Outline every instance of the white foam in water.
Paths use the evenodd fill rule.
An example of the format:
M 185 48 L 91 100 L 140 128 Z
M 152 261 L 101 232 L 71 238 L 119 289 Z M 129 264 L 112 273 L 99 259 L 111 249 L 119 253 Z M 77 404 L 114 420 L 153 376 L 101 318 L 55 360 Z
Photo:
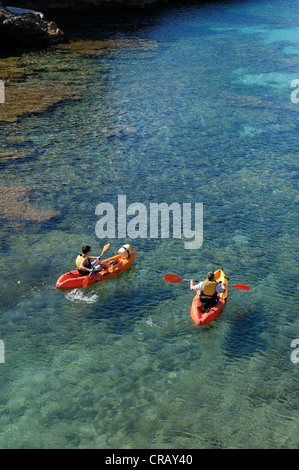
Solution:
M 150 317 L 146 319 L 145 322 L 148 326 L 158 328 L 162 328 L 159 326 L 155 323 L 154 324 L 152 317 Z
M 153 325 L 154 327 L 154 325 L 153 321 L 151 317 L 150 317 L 146 320 L 146 324 L 152 327 Z
M 65 296 L 68 300 L 73 301 L 83 301 L 89 303 L 93 303 L 97 301 L 98 296 L 95 294 L 91 296 L 87 296 L 82 289 L 75 289 L 73 290 L 67 294 L 65 294 Z

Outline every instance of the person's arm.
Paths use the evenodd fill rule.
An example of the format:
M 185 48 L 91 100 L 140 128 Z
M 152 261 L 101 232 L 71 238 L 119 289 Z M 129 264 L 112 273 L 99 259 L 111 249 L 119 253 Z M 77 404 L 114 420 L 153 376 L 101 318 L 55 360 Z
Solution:
M 193 291 L 197 291 L 202 289 L 202 282 L 198 283 L 199 284 L 194 285 L 195 280 L 193 279 L 191 279 L 190 282 L 190 290 Z
M 101 265 L 104 263 L 100 262 L 99 258 L 100 260 L 101 255 L 99 256 L 91 256 L 88 258 L 95 260 L 92 264 L 93 264 L 93 267 L 98 267 L 99 265 L 103 266 Z
M 225 288 L 227 284 L 225 284 L 221 282 L 219 282 L 218 284 L 217 282 L 216 288 L 216 292 L 220 293 L 224 293 L 225 292 Z

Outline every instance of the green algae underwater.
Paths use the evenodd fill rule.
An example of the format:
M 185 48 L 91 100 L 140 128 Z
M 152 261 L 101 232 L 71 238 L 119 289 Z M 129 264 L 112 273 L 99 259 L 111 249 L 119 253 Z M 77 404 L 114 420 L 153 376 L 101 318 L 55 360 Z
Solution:
M 0 60 L 0 78 L 5 82 L 6 104 L 1 104 L 0 199 L 2 275 L 1 280 L 0 338 L 5 346 L 5 362 L 0 364 L 0 448 L 97 448 L 101 449 L 293 448 L 298 447 L 298 364 L 291 360 L 292 341 L 299 337 L 298 302 L 298 104 L 291 102 L 291 81 L 299 78 L 298 63 L 299 46 L 298 1 L 279 2 L 263 0 L 169 8 L 154 12 L 108 16 L 106 22 L 86 13 L 82 24 L 68 25 L 69 42 L 47 49 L 27 52 Z M 90 244 L 95 256 L 107 241 L 98 239 L 95 233 L 97 203 L 106 202 L 116 206 L 118 195 L 126 194 L 128 204 L 140 201 L 148 207 L 151 202 L 203 203 L 203 246 L 197 250 L 185 250 L 183 239 L 163 238 L 110 239 L 109 256 L 113 256 L 125 241 L 136 249 L 136 261 L 130 270 L 104 284 L 63 292 L 54 288 L 59 275 L 75 267 L 74 262 L 83 244 Z M 227 304 L 221 316 L 211 324 L 198 328 L 188 315 L 193 297 L 186 283 L 171 285 L 163 282 L 166 271 L 187 278 L 203 279 L 209 270 L 223 267 L 231 282 L 252 285 L 249 292 L 230 289 Z

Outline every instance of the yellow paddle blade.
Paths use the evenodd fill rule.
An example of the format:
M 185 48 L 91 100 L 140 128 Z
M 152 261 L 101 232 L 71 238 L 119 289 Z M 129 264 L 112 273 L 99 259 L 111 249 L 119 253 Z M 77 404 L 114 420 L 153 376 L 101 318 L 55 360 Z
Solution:
M 103 253 L 109 248 L 110 244 L 111 243 L 107 243 L 103 248 L 100 256 L 102 256 Z

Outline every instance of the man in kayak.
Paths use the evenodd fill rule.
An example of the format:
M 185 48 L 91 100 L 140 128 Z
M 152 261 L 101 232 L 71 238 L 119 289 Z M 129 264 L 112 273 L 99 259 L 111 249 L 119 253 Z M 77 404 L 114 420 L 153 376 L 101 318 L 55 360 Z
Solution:
M 87 245 L 82 247 L 82 254 L 78 255 L 76 260 L 76 264 L 78 269 L 81 276 L 85 276 L 94 273 L 98 272 L 102 269 L 106 269 L 110 267 L 111 265 L 110 263 L 98 262 L 99 258 L 94 256 L 88 256 L 91 251 L 91 247 Z M 95 261 L 90 261 L 93 260 Z
M 205 281 L 199 283 L 194 286 L 194 279 L 190 279 L 190 291 L 200 291 L 200 301 L 202 305 L 203 309 L 207 310 L 214 306 L 218 302 L 219 298 L 218 293 L 221 293 L 225 292 L 225 283 L 223 287 L 221 282 L 217 283 L 214 278 L 214 272 L 209 272 Z

